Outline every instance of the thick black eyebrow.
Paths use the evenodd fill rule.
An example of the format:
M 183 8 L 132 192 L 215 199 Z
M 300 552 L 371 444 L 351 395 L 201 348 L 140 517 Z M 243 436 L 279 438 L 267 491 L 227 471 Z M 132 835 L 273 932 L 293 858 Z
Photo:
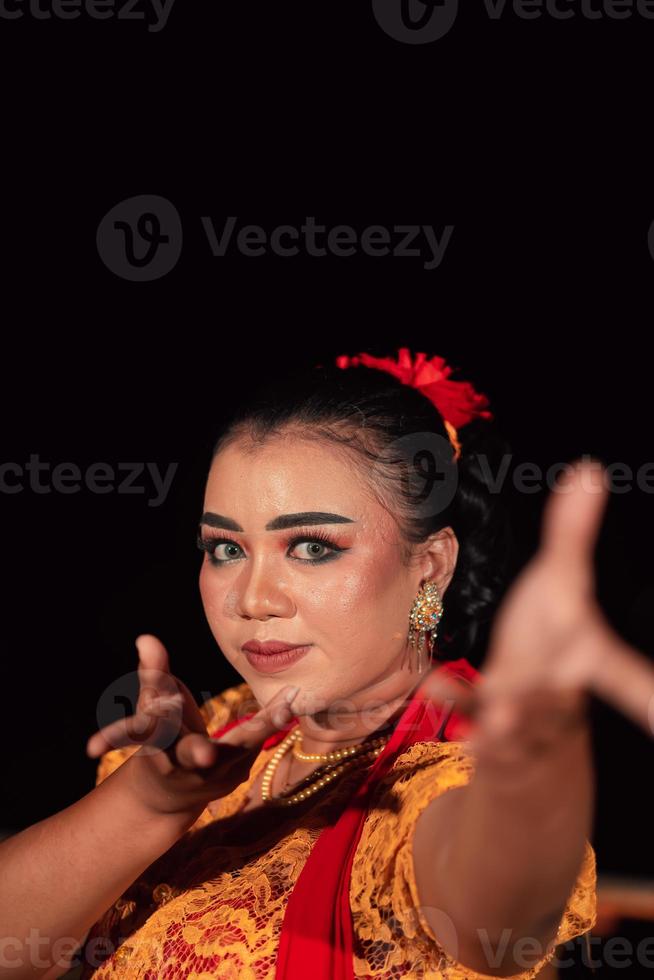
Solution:
M 356 523 L 355 520 L 341 515 L 325 512 L 300 512 L 292 514 L 280 515 L 268 522 L 265 526 L 265 530 L 271 531 L 291 528 L 299 526 L 348 523 Z M 205 524 L 212 527 L 238 532 L 242 532 L 243 528 L 231 518 L 211 512 L 205 512 L 199 524 Z

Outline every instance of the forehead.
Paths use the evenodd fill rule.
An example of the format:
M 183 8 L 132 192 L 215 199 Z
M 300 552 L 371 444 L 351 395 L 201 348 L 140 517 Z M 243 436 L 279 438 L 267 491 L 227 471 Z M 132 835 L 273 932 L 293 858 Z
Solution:
M 314 510 L 337 513 L 360 522 L 371 519 L 380 520 L 385 512 L 371 493 L 364 474 L 343 451 L 328 443 L 292 438 L 270 440 L 253 450 L 236 443 L 222 449 L 212 461 L 205 488 L 204 509 L 217 511 L 235 518 L 247 514 L 260 517 L 262 527 L 265 520 L 282 513 Z

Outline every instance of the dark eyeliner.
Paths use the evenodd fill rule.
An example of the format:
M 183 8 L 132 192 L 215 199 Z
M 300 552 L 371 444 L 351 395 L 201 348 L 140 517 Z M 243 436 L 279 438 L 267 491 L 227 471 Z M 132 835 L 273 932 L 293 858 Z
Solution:
M 315 565 L 338 558 L 339 553 L 349 550 L 338 545 L 324 532 L 314 530 L 306 534 L 296 534 L 287 544 L 290 551 L 299 543 L 319 543 L 331 549 L 332 553 L 315 559 L 294 558 L 293 560 L 310 565 Z M 236 559 L 215 559 L 214 553 L 217 546 L 223 544 L 233 544 L 240 548 L 240 544 L 233 539 L 225 536 L 210 536 L 204 539 L 198 532 L 196 540 L 197 547 L 208 554 L 210 563 L 215 567 L 227 564 Z

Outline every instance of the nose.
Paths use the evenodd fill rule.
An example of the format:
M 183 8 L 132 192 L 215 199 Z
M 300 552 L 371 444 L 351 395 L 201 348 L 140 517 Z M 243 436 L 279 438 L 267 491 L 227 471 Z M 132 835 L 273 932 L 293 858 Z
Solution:
M 250 619 L 266 619 L 272 616 L 290 618 L 295 614 L 295 604 L 280 579 L 278 571 L 253 562 L 249 569 L 244 569 L 242 575 L 237 584 L 237 610 L 240 616 Z

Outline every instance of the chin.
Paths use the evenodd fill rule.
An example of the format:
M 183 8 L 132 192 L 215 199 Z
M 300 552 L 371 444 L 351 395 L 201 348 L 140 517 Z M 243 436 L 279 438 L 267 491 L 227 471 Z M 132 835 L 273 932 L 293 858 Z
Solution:
M 326 685 L 307 687 L 300 685 L 300 689 L 291 703 L 291 710 L 295 716 L 310 715 L 318 714 L 327 710 L 334 701 L 338 701 L 343 697 L 342 692 Z
M 303 685 L 299 683 L 300 689 L 291 703 L 291 711 L 294 716 L 298 716 L 313 713 L 317 710 L 324 710 L 327 703 L 323 697 L 316 698 L 314 694 L 310 691 L 303 690 Z M 283 686 L 294 683 L 291 679 L 280 681 L 282 679 L 263 681 L 259 678 L 252 680 L 247 682 L 258 703 L 263 705 L 268 703 Z

